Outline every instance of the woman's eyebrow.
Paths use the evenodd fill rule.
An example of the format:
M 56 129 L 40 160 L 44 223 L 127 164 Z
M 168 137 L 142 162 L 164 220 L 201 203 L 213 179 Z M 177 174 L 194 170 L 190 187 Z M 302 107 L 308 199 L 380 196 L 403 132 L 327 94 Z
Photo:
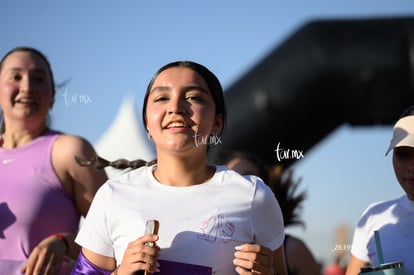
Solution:
M 197 90 L 207 94 L 210 94 L 210 92 L 206 89 L 203 87 L 199 85 L 191 85 L 184 87 L 183 91 Z M 172 89 L 168 86 L 158 86 L 154 88 L 149 92 L 151 93 L 164 91 Z
M 6 70 L 6 72 L 11 72 L 18 71 L 16 72 L 25 71 L 27 70 L 19 67 L 11 67 Z M 46 74 L 47 73 L 46 70 L 40 68 L 36 68 L 34 69 L 30 69 L 27 71 L 37 73 L 42 73 Z
M 192 90 L 197 90 L 207 94 L 210 94 L 209 90 L 204 88 L 204 87 L 197 85 L 188 85 L 190 86 L 186 86 L 185 90 L 187 91 Z
M 158 86 L 156 87 L 152 89 L 151 88 L 150 94 L 157 92 L 160 92 L 165 91 L 170 89 L 170 87 L 166 86 Z

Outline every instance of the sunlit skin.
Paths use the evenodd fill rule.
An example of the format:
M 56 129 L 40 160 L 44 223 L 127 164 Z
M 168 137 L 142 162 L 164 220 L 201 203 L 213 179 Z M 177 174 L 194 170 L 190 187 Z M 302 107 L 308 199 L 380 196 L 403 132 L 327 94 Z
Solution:
M 38 131 L 43 131 L 45 127 L 45 118 L 50 108 L 53 104 L 54 98 L 51 80 L 47 65 L 40 57 L 33 53 L 29 52 L 14 52 L 6 58 L 0 72 L 0 105 L 3 111 L 6 128 L 5 135 L 19 132 L 22 136 L 17 138 L 20 144 L 28 143 L 28 139 L 23 137 L 27 133 L 32 131 L 36 135 Z M 2 147 L 13 147 L 16 145 L 10 144 L 6 144 Z
M 158 167 L 154 174 L 159 181 L 165 184 L 186 186 L 204 182 L 214 174 L 214 168 L 206 165 L 206 155 L 207 145 L 195 143 L 195 136 L 205 136 L 216 135 L 222 127 L 222 115 L 215 116 L 215 104 L 207 85 L 202 77 L 196 72 L 190 69 L 182 67 L 174 67 L 161 72 L 153 84 L 148 99 L 148 103 L 146 111 L 146 118 L 147 128 L 156 146 Z M 181 170 L 182 175 L 177 177 Z

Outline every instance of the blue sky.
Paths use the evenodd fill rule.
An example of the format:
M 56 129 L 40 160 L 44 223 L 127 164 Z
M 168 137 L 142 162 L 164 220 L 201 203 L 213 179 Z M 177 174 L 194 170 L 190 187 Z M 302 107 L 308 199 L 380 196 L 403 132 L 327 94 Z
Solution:
M 137 114 L 140 114 L 142 99 L 147 84 L 153 73 L 163 64 L 179 59 L 190 59 L 206 65 L 221 79 L 224 88 L 229 86 L 297 29 L 310 20 L 348 18 L 369 18 L 403 16 L 414 16 L 414 2 L 407 0 L 293 1 L 247 1 L 243 0 L 175 1 L 134 0 L 118 1 L 53 1 L 49 0 L 29 1 L 16 1 L 6 0 L 0 2 L 0 54 L 3 55 L 14 46 L 26 45 L 38 48 L 48 56 L 54 70 L 56 83 L 65 83 L 58 91 L 54 108 L 51 114 L 53 127 L 66 132 L 83 136 L 93 143 L 97 141 L 111 123 L 124 99 L 131 96 L 136 103 Z M 342 223 L 348 226 L 351 234 L 359 216 L 368 204 L 374 201 L 400 196 L 402 192 L 394 177 L 390 157 L 384 156 L 391 134 L 391 127 L 374 127 L 354 128 L 344 125 L 311 150 L 304 153 L 304 158 L 294 166 L 294 177 L 302 180 L 302 188 L 307 190 L 308 198 L 304 205 L 303 213 L 306 229 L 296 228 L 288 231 L 304 239 L 319 260 L 328 262 L 332 257 L 335 244 L 334 229 Z

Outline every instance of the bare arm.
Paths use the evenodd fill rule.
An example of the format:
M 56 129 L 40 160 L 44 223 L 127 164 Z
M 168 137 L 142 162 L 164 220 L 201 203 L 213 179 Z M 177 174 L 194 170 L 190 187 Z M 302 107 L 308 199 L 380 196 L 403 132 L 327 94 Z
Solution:
M 107 179 L 106 173 L 102 170 L 97 170 L 91 167 L 83 167 L 78 164 L 75 159 L 75 156 L 79 156 L 83 158 L 91 158 L 97 155 L 89 142 L 79 137 L 68 135 L 60 135 L 54 145 L 52 153 L 52 160 L 57 174 L 61 181 L 63 187 L 65 191 L 73 195 L 77 209 L 82 216 L 86 216 L 94 196 L 98 189 Z M 66 239 L 68 240 L 69 248 L 67 254 L 70 257 L 74 259 L 78 256 L 80 249 L 77 244 L 74 243 L 74 234 L 66 234 Z
M 85 140 L 78 137 L 66 135 L 60 135 L 53 145 L 52 154 L 52 163 L 63 189 L 74 197 L 76 207 L 81 215 L 85 216 L 97 190 L 107 179 L 105 172 L 96 170 L 79 166 L 73 156 L 78 155 L 86 158 L 90 158 L 96 155 L 91 145 Z M 54 236 L 50 236 L 41 241 L 31 252 L 23 269 L 24 273 L 29 275 L 39 273 L 42 269 L 53 274 L 58 271 L 61 264 L 65 256 L 76 259 L 80 250 L 79 246 L 74 241 L 74 232 L 55 232 L 62 234 L 58 237 Z
M 352 255 L 351 256 L 351 257 L 348 264 L 346 272 L 346 275 L 358 275 L 360 272 L 361 267 L 368 266 L 369 264 L 370 263 L 361 260 Z
M 104 170 L 98 170 L 94 168 L 81 166 L 75 161 L 75 155 L 85 159 L 90 159 L 96 156 L 96 153 L 89 142 L 79 137 L 68 135 L 61 135 L 56 141 L 54 145 L 52 158 L 54 166 L 58 175 L 62 182 L 63 188 L 74 196 L 75 203 L 82 216 L 86 216 L 93 198 L 98 188 L 108 179 Z
M 297 238 L 290 236 L 285 243 L 286 248 L 286 252 L 287 264 L 290 270 L 294 273 L 300 275 L 320 275 L 321 271 L 320 267 L 310 250 L 303 241 Z
M 284 251 L 284 247 L 283 245 L 274 251 L 273 252 L 273 268 L 275 272 L 275 274 L 280 275 L 285 275 L 289 274 L 287 272 L 285 256 Z

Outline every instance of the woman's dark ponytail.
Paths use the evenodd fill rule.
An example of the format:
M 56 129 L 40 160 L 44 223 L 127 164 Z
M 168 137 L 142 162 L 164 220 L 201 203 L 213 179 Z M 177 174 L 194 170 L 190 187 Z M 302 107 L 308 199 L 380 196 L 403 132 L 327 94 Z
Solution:
M 141 159 L 133 160 L 134 161 L 129 161 L 125 159 L 120 159 L 113 161 L 109 161 L 101 157 L 97 156 L 94 158 L 90 160 L 86 160 L 82 159 L 75 155 L 75 159 L 78 164 L 82 166 L 91 166 L 97 169 L 102 169 L 109 166 L 118 169 L 125 169 L 129 168 L 136 169 L 143 166 L 150 166 L 156 163 L 156 160 L 151 161 L 147 162 Z

